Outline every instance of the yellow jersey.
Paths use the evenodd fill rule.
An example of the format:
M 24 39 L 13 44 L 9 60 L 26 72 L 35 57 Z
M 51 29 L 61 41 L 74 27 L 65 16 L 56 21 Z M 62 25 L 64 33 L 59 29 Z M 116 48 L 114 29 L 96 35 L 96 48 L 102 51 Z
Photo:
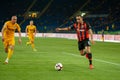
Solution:
M 25 28 L 27 29 L 27 33 L 29 34 L 33 34 L 36 30 L 36 26 L 34 25 L 29 25 Z
M 19 25 L 20 24 L 15 23 L 14 25 L 11 21 L 7 21 L 6 23 L 5 21 L 4 28 L 5 26 L 5 31 L 3 32 L 4 34 L 4 38 L 10 39 L 14 38 L 14 34 L 16 30 L 19 32 L 21 31 L 21 29 Z

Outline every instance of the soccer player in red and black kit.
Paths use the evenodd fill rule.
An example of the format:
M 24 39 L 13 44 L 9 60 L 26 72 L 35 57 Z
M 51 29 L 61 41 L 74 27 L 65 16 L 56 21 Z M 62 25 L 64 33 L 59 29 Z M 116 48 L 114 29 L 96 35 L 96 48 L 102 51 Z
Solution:
M 82 17 L 79 15 L 77 15 L 76 18 L 76 23 L 75 23 L 72 25 L 66 28 L 56 28 L 56 31 L 69 30 L 73 30 L 74 29 L 76 31 L 78 40 L 78 46 L 80 53 L 83 57 L 85 54 L 88 59 L 89 61 L 89 68 L 92 69 L 94 68 L 92 64 L 92 54 L 90 50 L 90 43 L 89 39 L 90 39 L 92 43 L 94 43 L 93 38 L 93 33 L 91 27 L 88 23 L 84 22 Z M 89 37 L 89 35 L 91 35 L 90 38 Z

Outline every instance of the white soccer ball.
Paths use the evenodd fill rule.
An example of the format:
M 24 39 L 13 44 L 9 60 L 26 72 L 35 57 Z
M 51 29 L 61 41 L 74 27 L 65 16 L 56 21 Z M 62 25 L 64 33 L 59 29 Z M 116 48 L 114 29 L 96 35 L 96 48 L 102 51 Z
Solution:
M 63 67 L 62 63 L 57 63 L 55 66 L 55 70 L 60 71 L 64 68 Z

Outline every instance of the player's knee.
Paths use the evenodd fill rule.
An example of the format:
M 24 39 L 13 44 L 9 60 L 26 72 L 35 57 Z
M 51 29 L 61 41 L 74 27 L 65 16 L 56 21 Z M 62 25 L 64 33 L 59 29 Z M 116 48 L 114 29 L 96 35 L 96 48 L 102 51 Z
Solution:
M 10 46 L 9 48 L 13 50 L 14 50 L 14 46 Z
M 86 53 L 91 53 L 90 50 L 91 49 L 86 49 Z
M 92 59 L 92 54 L 90 53 L 88 53 L 88 58 L 91 59 Z

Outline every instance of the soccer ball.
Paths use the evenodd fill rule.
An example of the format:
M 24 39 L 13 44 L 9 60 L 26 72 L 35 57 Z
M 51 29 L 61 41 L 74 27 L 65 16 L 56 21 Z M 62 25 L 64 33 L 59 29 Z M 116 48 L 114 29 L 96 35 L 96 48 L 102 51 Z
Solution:
M 62 63 L 57 63 L 55 66 L 55 70 L 60 71 L 64 68 L 63 67 Z

